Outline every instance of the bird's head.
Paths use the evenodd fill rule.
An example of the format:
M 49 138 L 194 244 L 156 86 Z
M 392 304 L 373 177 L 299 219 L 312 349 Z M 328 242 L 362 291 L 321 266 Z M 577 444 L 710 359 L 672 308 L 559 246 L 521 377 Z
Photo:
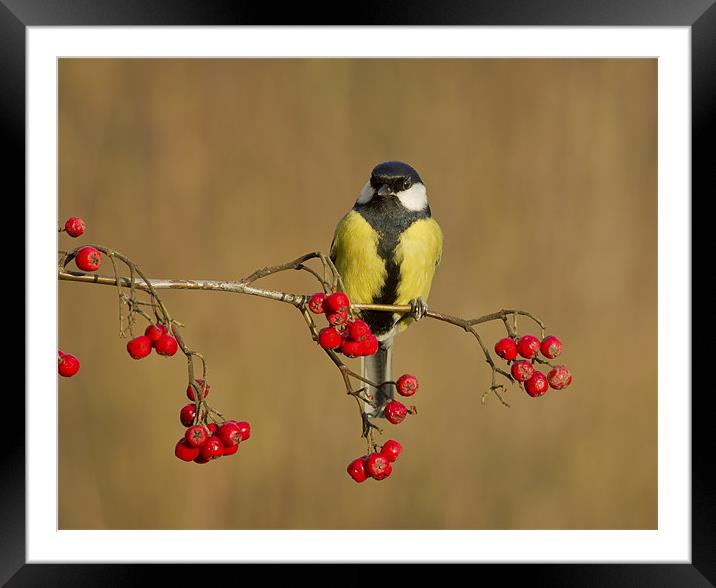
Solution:
M 398 161 L 388 161 L 376 165 L 372 171 L 370 178 L 362 190 L 357 201 L 358 204 L 367 204 L 375 198 L 397 198 L 408 210 L 419 211 L 427 208 L 427 196 L 426 189 L 417 171 L 406 163 Z

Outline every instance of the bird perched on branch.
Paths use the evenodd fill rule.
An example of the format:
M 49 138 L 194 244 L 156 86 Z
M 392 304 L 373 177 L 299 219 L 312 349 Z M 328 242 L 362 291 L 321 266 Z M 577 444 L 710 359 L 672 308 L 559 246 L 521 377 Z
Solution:
M 352 303 L 369 304 L 412 305 L 413 311 L 408 315 L 379 311 L 363 311 L 362 316 L 380 342 L 377 353 L 362 359 L 362 376 L 378 384 L 391 380 L 391 356 L 394 336 L 422 317 L 428 308 L 426 304 L 436 267 L 441 262 L 443 235 L 438 223 L 433 219 L 428 205 L 426 188 L 416 170 L 408 164 L 397 161 L 386 161 L 375 166 L 369 180 L 361 190 L 353 208 L 338 223 L 331 247 L 331 258 L 343 279 L 346 293 Z M 393 396 L 393 386 L 381 386 L 379 390 L 368 390 L 377 399 L 376 406 L 365 405 L 368 416 L 382 416 L 384 406 Z

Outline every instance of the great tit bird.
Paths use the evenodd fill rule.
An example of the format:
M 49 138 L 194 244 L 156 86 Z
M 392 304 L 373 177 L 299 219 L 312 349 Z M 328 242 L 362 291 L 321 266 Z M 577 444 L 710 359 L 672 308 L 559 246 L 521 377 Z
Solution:
M 434 274 L 442 256 L 443 235 L 438 223 L 433 219 L 428 205 L 426 188 L 416 170 L 408 164 L 397 161 L 386 161 L 375 166 L 369 180 L 361 190 L 353 208 L 339 221 L 334 234 L 330 256 L 343 279 L 346 293 L 352 303 L 369 304 L 412 305 L 415 311 L 409 315 L 377 311 L 364 311 L 361 318 L 367 322 L 380 343 L 377 353 L 362 359 L 362 375 L 374 383 L 391 381 L 391 355 L 394 336 L 406 328 L 424 313 Z M 366 414 L 375 417 L 382 416 L 384 406 L 393 396 L 393 386 L 381 386 L 379 390 L 369 389 L 376 400 L 376 406 L 365 405 Z

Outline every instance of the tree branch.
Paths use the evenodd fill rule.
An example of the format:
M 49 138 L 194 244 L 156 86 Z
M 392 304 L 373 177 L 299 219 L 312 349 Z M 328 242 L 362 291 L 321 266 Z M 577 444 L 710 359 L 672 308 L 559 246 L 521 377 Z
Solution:
M 342 278 L 330 259 L 320 252 L 311 252 L 285 263 L 258 269 L 239 281 L 192 279 L 151 279 L 146 277 L 135 264 L 114 250 L 99 246 L 94 246 L 112 258 L 114 277 L 67 270 L 66 266 L 74 257 L 77 251 L 62 252 L 58 269 L 58 280 L 98 284 L 117 287 L 120 294 L 123 287 L 131 291 L 130 301 L 134 304 L 130 311 L 146 315 L 135 306 L 142 303 L 134 299 L 134 290 L 149 292 L 152 306 L 156 303 L 165 320 L 170 325 L 189 363 L 189 380 L 197 393 L 197 413 L 205 401 L 193 376 L 192 357 L 198 357 L 202 362 L 202 371 L 206 377 L 206 365 L 201 355 L 186 348 L 174 325 L 178 324 L 170 316 L 155 291 L 164 289 L 214 291 L 251 295 L 290 304 L 300 310 L 310 330 L 312 339 L 317 342 L 319 330 L 307 308 L 311 295 L 284 292 L 256 287 L 254 282 L 274 274 L 290 270 L 306 271 L 316 279 L 325 293 L 344 289 Z M 497 375 L 501 376 L 511 384 L 516 383 L 510 373 L 497 366 L 490 352 L 475 327 L 481 324 L 497 320 L 502 321 L 509 337 L 517 338 L 516 325 L 518 315 L 525 316 L 535 322 L 544 338 L 545 327 L 542 321 L 527 311 L 516 309 L 504 309 L 472 319 L 466 319 L 435 311 L 427 310 L 423 316 L 459 327 L 476 339 L 492 372 L 491 385 L 483 394 L 481 399 L 483 403 L 487 394 L 493 391 L 503 405 L 509 406 L 499 392 L 508 390 L 505 385 L 497 382 Z M 340 371 L 347 393 L 355 398 L 360 408 L 363 431 L 370 452 L 375 446 L 372 437 L 372 429 L 381 430 L 371 422 L 364 409 L 363 403 L 371 404 L 373 398 L 367 395 L 365 388 L 354 389 L 350 378 L 377 388 L 382 384 L 371 382 L 349 369 L 333 351 L 325 350 L 328 356 Z M 405 314 L 416 313 L 412 305 L 351 304 L 352 312 L 368 310 Z M 129 278 L 119 275 L 114 260 L 114 256 L 126 263 L 132 273 Z M 319 260 L 322 266 L 322 273 L 306 265 L 313 259 Z
M 192 290 L 217 291 L 251 295 L 288 303 L 300 308 L 306 303 L 310 296 L 282 292 L 254 287 L 243 281 L 203 280 L 149 279 L 146 283 L 142 280 L 135 279 L 134 282 L 127 277 L 120 277 L 119 281 L 115 278 L 108 276 L 97 275 L 74 271 L 60 270 L 57 275 L 59 280 L 115 286 L 130 287 L 133 283 L 135 288 L 146 292 L 150 292 L 150 286 L 156 290 L 170 289 L 179 290 Z

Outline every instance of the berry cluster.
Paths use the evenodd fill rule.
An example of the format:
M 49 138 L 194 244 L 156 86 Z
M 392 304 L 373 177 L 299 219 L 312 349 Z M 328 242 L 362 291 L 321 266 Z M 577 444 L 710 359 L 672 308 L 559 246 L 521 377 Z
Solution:
M 329 295 L 322 293 L 317 293 L 312 296 L 308 304 L 309 310 L 315 314 L 325 314 L 330 326 L 322 329 L 319 334 L 318 342 L 322 348 L 338 351 L 348 357 L 370 356 L 377 352 L 379 344 L 377 339 L 372 333 L 368 324 L 360 319 L 356 319 L 350 316 L 350 303 L 346 294 L 340 291 Z
M 204 411 L 197 419 L 197 405 L 194 387 L 190 384 L 186 390 L 187 397 L 196 403 L 185 405 L 180 412 L 180 421 L 187 429 L 184 436 L 178 440 L 175 449 L 175 456 L 184 461 L 203 464 L 223 456 L 234 455 L 238 450 L 239 443 L 248 440 L 251 434 L 251 428 L 248 422 L 229 419 L 221 423 L 209 423 L 205 426 L 201 423 L 205 416 Z M 210 386 L 202 379 L 196 379 L 195 382 L 204 398 L 209 394 Z
M 402 402 L 395 400 L 391 400 L 384 406 L 384 416 L 391 424 L 399 424 L 406 418 L 408 414 L 417 414 L 416 406 L 406 407 Z M 401 396 L 408 397 L 413 395 L 418 390 L 419 384 L 417 378 L 409 374 L 404 374 L 395 382 L 396 390 Z
M 524 385 L 526 391 L 530 396 L 535 397 L 544 395 L 550 387 L 557 390 L 562 390 L 571 384 L 572 376 L 565 365 L 553 366 L 547 361 L 539 359 L 538 354 L 540 353 L 548 359 L 554 359 L 562 352 L 563 346 L 560 340 L 554 336 L 547 336 L 541 341 L 533 335 L 525 335 L 517 340 L 509 337 L 499 340 L 495 345 L 495 351 L 498 356 L 506 360 L 511 366 L 510 372 L 513 378 Z M 547 375 L 534 367 L 534 363 L 543 363 L 548 365 L 552 368 Z M 517 360 L 518 353 L 525 360 Z
M 164 324 L 158 323 L 156 324 L 151 324 L 145 329 L 145 334 L 134 338 L 127 343 L 127 350 L 130 356 L 134 359 L 141 359 L 149 355 L 153 348 L 161 356 L 173 356 L 179 347 L 177 341 L 173 336 L 169 335 L 167 327 Z
M 80 367 L 79 360 L 74 356 L 70 354 L 66 354 L 58 350 L 58 374 L 64 377 L 72 377 L 79 371 Z
M 398 442 L 394 440 L 388 440 L 382 447 L 380 451 L 368 454 L 354 460 L 347 466 L 347 472 L 356 482 L 360 483 L 370 477 L 376 480 L 382 480 L 390 476 L 392 472 L 392 463 L 396 461 L 402 451 L 402 445 Z
M 369 476 L 377 480 L 381 480 L 389 476 L 392 472 L 392 463 L 396 461 L 402 450 L 402 445 L 394 440 L 388 440 L 382 447 L 380 451 L 367 454 L 352 461 L 347 468 L 348 474 L 357 482 L 364 482 Z M 399 424 L 406 418 L 407 414 L 415 414 L 416 410 L 414 406 L 407 407 L 401 402 L 394 400 L 387 403 L 384 409 L 384 414 L 387 420 L 393 424 Z M 418 390 L 419 384 L 417 378 L 409 374 L 404 374 L 395 382 L 387 382 L 396 386 L 397 393 L 405 397 L 412 396 Z

